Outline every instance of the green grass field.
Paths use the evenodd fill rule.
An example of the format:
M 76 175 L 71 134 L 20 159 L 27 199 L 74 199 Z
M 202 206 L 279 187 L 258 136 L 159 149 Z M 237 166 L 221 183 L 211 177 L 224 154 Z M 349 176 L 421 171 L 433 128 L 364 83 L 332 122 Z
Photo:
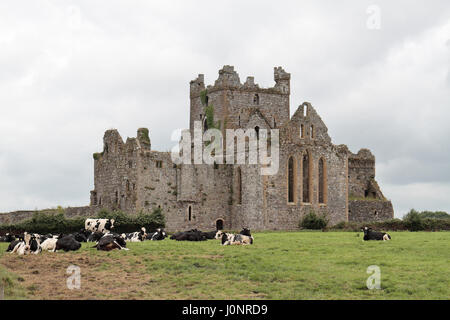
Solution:
M 4 253 L 8 244 L 0 243 L 0 277 L 5 285 L 5 299 L 244 299 L 450 299 L 450 232 L 390 232 L 392 241 L 362 241 L 362 235 L 354 232 L 264 232 L 254 234 L 255 244 L 248 246 L 221 246 L 218 240 L 210 240 L 206 242 L 148 241 L 141 243 L 128 243 L 129 251 L 101 252 L 91 248 L 92 244 L 84 244 L 80 251 L 69 253 L 44 253 L 37 255 L 18 256 Z M 66 268 L 72 264 L 81 267 L 81 290 L 69 290 L 66 286 Z M 365 272 L 369 265 L 378 265 L 381 270 L 381 290 L 367 290 L 366 279 L 371 275 Z

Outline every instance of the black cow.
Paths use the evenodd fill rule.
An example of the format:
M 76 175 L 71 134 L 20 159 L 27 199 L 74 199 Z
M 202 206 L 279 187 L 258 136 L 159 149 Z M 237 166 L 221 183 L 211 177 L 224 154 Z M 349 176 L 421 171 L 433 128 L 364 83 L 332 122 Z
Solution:
M 89 242 L 97 242 L 102 238 L 104 234 L 102 232 L 98 232 L 99 231 L 95 232 L 92 232 L 89 236 L 87 240 Z
M 87 242 L 88 237 L 91 235 L 91 231 L 83 229 L 82 228 L 79 232 L 75 233 L 72 234 L 77 241 L 82 242 Z
M 202 232 L 203 237 L 204 235 L 206 239 L 215 239 L 219 236 L 218 235 L 222 233 L 222 231 L 218 230 L 214 230 L 216 231 Z
M 72 235 L 65 235 L 67 236 L 63 236 L 59 237 L 56 243 L 55 250 L 64 250 L 65 252 L 70 251 L 75 251 L 81 248 L 81 243 L 75 239 L 76 238 Z
M 6 251 L 7 252 L 12 252 L 16 246 L 17 245 L 21 242 L 24 241 L 22 237 L 17 240 L 13 240 L 9 245 Z
M 171 239 L 179 241 L 203 241 L 207 240 L 206 236 L 200 231 L 196 229 L 193 229 L 188 231 L 175 233 L 169 238 Z
M 364 233 L 363 241 L 372 240 L 384 240 L 382 241 L 390 240 L 391 238 L 389 234 L 383 232 L 373 231 L 372 228 L 366 227 L 365 227 L 361 229 Z
M 251 234 L 250 229 L 246 228 L 243 228 L 240 232 L 241 235 L 245 235 L 251 237 Z
M 112 250 L 116 249 L 123 250 L 128 250 L 130 249 L 126 248 L 126 244 L 125 239 L 121 236 L 117 234 L 105 234 L 98 242 L 93 248 L 97 248 L 97 250 L 109 251 Z
M 0 242 L 11 242 L 15 240 L 16 240 L 16 236 L 13 235 L 9 233 L 6 233 L 5 236 L 0 237 Z

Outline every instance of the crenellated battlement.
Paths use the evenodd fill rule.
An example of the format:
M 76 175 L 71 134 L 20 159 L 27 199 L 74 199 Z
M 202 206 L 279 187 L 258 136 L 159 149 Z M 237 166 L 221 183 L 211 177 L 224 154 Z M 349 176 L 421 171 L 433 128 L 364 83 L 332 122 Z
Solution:
M 221 90 L 231 90 L 256 92 L 278 94 L 290 94 L 290 73 L 285 72 L 282 67 L 274 67 L 274 76 L 275 84 L 273 87 L 265 88 L 261 87 L 256 83 L 253 76 L 248 76 L 245 82 L 241 83 L 239 75 L 234 69 L 234 66 L 226 65 L 218 71 L 219 77 L 215 80 L 214 85 L 207 85 L 205 88 L 204 75 L 200 73 L 197 78 L 190 81 L 190 95 L 192 99 L 200 96 L 202 92 L 206 89 L 209 93 Z

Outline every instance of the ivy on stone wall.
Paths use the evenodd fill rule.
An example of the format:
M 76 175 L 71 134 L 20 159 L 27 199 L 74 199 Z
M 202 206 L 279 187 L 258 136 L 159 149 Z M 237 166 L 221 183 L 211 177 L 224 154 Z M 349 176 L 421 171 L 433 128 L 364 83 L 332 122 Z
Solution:
M 150 144 L 149 132 L 148 128 L 140 128 L 139 130 L 140 138 L 139 136 L 140 141 L 144 142 L 145 143 Z
M 103 156 L 104 153 L 102 152 L 100 153 L 94 153 L 93 155 L 93 159 L 95 160 L 99 160 L 101 156 Z

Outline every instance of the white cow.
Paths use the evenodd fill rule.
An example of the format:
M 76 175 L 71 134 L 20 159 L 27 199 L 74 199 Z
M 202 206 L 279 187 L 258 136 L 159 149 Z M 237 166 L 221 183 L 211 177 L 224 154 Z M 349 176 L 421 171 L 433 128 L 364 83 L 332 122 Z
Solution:
M 56 238 L 49 238 L 45 240 L 41 245 L 42 250 L 45 250 L 55 252 L 56 246 L 56 242 L 59 240 Z

